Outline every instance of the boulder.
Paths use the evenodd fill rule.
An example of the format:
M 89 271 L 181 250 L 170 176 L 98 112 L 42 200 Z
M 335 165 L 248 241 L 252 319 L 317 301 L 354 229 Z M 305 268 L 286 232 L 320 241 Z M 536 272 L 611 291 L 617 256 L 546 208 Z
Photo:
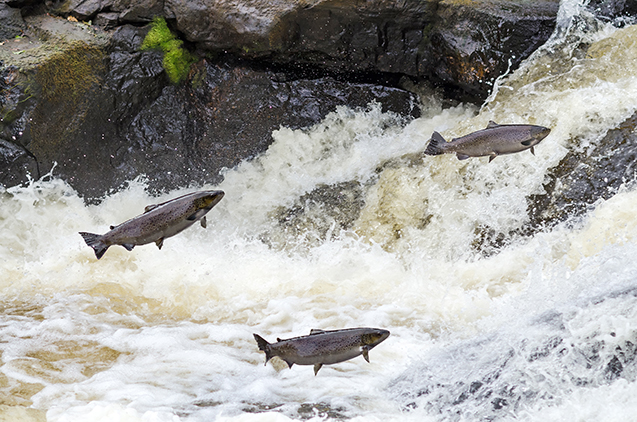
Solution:
M 395 73 L 417 78 L 434 80 L 465 91 L 477 98 L 485 98 L 490 91 L 493 81 L 509 67 L 514 68 L 533 51 L 547 40 L 553 31 L 559 2 L 555 0 L 536 2 L 522 2 L 510 0 L 485 0 L 469 2 L 457 0 L 426 0 L 349 2 L 341 0 L 285 1 L 276 2 L 254 1 L 249 6 L 224 0 L 165 0 L 165 12 L 175 17 L 176 28 L 190 41 L 207 51 L 230 52 L 241 57 L 295 66 L 308 66 L 337 73 L 367 72 L 378 73 Z

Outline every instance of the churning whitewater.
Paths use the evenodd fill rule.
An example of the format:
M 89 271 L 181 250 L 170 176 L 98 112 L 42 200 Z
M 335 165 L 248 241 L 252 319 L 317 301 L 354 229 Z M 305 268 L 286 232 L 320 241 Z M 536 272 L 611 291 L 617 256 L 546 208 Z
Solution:
M 583 214 L 527 235 L 510 236 L 498 243 L 496 235 L 514 233 L 528 222 L 528 197 L 544 193 L 547 174 L 571 151 L 585 156 L 611 130 L 637 112 L 637 25 L 615 28 L 588 15 L 575 0 L 563 0 L 555 36 L 518 69 L 497 82 L 492 97 L 479 109 L 465 104 L 445 109 L 434 99 L 423 100 L 423 117 L 409 121 L 371 104 L 365 110 L 337 109 L 318 125 L 301 130 L 277 129 L 272 146 L 261 156 L 227 171 L 219 186 L 200 186 L 196 190 L 223 190 L 226 196 L 208 213 L 207 230 L 185 230 L 158 249 L 153 245 L 111 249 L 98 261 L 77 232 L 106 233 L 111 225 L 130 219 L 145 208 L 194 191 L 183 189 L 153 198 L 143 177 L 130 181 L 126 188 L 105 197 L 99 205 L 88 205 L 54 173 L 27 185 L 0 189 L 0 412 L 15 421 L 227 421 L 350 420 L 440 421 L 515 420 L 605 421 L 632 420 L 637 411 L 637 196 L 633 174 L 610 199 L 597 201 Z M 326 331 L 357 327 L 376 327 L 392 332 L 373 352 L 369 363 L 361 357 L 323 366 L 318 376 L 308 367 L 290 370 L 283 360 L 273 357 L 266 367 L 252 333 L 268 339 L 306 336 L 312 329 Z M 490 163 L 487 157 L 459 161 L 453 155 L 423 156 L 423 152 L 434 131 L 449 140 L 486 128 L 489 121 L 545 126 L 551 133 L 531 152 L 505 155 Z

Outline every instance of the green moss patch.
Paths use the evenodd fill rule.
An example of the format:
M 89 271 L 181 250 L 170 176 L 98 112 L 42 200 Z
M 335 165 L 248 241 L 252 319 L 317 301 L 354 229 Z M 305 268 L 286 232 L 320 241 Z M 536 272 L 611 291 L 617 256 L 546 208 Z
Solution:
M 184 80 L 187 76 L 191 66 L 197 59 L 183 47 L 183 41 L 178 39 L 174 33 L 169 29 L 164 18 L 160 17 L 155 17 L 151 23 L 151 29 L 142 43 L 141 50 L 153 49 L 162 51 L 163 55 L 163 66 L 171 82 L 177 84 Z

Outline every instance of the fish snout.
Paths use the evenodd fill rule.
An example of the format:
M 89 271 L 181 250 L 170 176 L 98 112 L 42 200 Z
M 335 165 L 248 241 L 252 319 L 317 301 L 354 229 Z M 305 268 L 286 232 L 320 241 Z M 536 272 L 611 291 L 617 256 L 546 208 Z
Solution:
M 545 127 L 539 126 L 534 126 L 531 132 L 531 136 L 538 142 L 539 142 L 545 138 L 550 134 L 551 130 L 551 129 Z
M 220 190 L 216 190 L 212 191 L 207 191 L 207 195 L 203 196 L 200 200 L 199 208 L 210 209 L 212 208 L 221 201 L 225 194 L 225 192 Z
M 385 340 L 390 334 L 389 330 L 379 329 L 373 329 L 367 333 L 363 335 L 363 343 L 368 346 L 375 346 L 379 344 Z

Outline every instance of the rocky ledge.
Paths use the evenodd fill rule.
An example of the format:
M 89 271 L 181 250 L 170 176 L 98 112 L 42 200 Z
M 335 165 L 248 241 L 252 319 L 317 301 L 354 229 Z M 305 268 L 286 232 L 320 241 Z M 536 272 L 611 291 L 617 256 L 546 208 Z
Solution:
M 11 186 L 47 173 L 56 162 L 55 175 L 63 178 L 88 199 L 97 198 L 136 176 L 146 175 L 152 188 L 159 189 L 220 181 L 220 170 L 264 151 L 272 141 L 271 132 L 281 126 L 297 128 L 314 124 L 337 106 L 363 107 L 373 100 L 408 119 L 418 116 L 418 95 L 408 88 L 422 85 L 443 92 L 447 98 L 479 102 L 489 93 L 493 81 L 509 67 L 514 68 L 550 36 L 554 26 L 559 0 L 524 1 L 514 0 L 428 0 L 386 1 L 298 0 L 230 2 L 226 0 L 70 0 L 64 1 L 0 0 L 0 185 Z M 194 58 L 183 82 L 170 83 L 160 51 L 139 49 L 154 17 L 163 17 L 182 47 Z

